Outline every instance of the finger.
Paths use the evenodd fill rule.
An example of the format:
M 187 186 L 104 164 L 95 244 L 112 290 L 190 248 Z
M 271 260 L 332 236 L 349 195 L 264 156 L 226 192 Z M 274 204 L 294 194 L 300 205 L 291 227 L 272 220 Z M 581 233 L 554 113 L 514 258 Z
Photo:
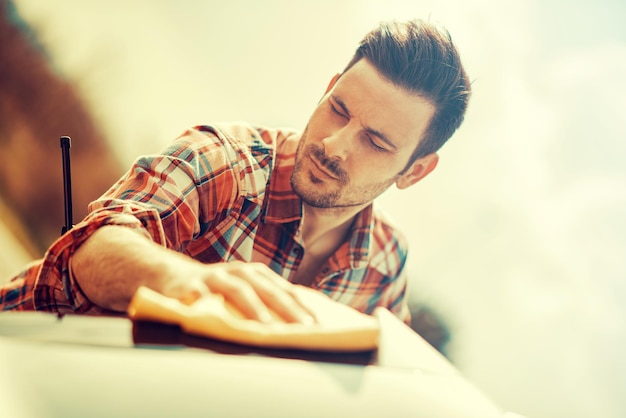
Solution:
M 311 317 L 313 323 L 317 323 L 319 322 L 316 314 L 314 310 L 310 306 L 303 302 L 300 296 L 297 291 L 297 285 L 292 284 L 288 282 L 290 286 L 289 292 L 293 299 L 299 306 L 299 307 L 305 311 L 307 315 Z
M 208 293 L 208 287 L 200 280 L 180 280 L 175 283 L 163 289 L 162 293 L 166 296 L 178 299 L 178 300 L 187 305 L 191 304 Z
M 278 285 L 271 279 L 260 276 L 252 276 L 247 279 L 250 284 L 262 302 L 287 322 L 294 323 L 312 324 L 316 322 L 314 316 L 308 307 L 302 303 L 293 289 L 289 289 L 290 283 L 288 286 Z
M 292 284 L 287 280 L 276 273 L 267 266 L 260 263 L 250 263 L 250 265 L 257 269 L 259 274 L 268 280 L 288 294 L 290 298 L 296 305 L 295 309 L 299 311 L 304 311 L 305 315 L 303 318 L 305 322 L 309 322 L 318 323 L 315 312 L 306 304 L 301 299 L 297 291 L 297 285 Z
M 236 276 L 232 275 L 217 274 L 212 277 L 207 285 L 210 290 L 223 295 L 225 299 L 236 307 L 245 317 L 267 323 L 272 322 L 273 318 L 268 308 L 258 295 L 250 283 Z
M 237 261 L 233 261 L 223 265 L 227 274 L 236 277 L 250 285 L 258 298 L 262 301 L 263 305 L 270 309 L 280 316 L 285 322 L 296 322 L 306 324 L 311 324 L 316 322 L 316 317 L 310 308 L 309 308 L 300 300 L 295 291 L 295 286 L 277 274 L 267 266 L 261 263 L 248 263 Z
M 209 293 L 207 286 L 201 281 L 197 280 L 194 280 L 189 282 L 178 299 L 183 303 L 187 305 L 190 305 L 202 297 Z

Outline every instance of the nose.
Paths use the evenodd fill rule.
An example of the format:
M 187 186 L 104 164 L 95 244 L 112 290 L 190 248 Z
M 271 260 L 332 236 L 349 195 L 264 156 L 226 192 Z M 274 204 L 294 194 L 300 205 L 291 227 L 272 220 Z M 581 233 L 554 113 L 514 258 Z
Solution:
M 322 142 L 326 156 L 331 159 L 338 159 L 342 161 L 346 160 L 349 154 L 350 138 L 349 133 L 345 126 L 335 131 L 330 134 L 323 139 Z

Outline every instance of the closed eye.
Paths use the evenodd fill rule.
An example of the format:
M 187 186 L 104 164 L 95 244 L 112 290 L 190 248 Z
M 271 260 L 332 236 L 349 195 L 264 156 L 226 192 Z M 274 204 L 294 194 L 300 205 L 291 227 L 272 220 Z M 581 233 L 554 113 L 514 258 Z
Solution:
M 388 149 L 382 146 L 378 145 L 378 144 L 370 135 L 364 134 L 364 138 L 373 149 L 378 152 L 386 152 L 389 150 Z
M 378 152 L 391 152 L 390 148 L 394 150 L 397 148 L 391 141 L 389 141 L 385 135 L 378 131 L 368 127 L 364 127 L 361 135 L 361 139 L 366 142 L 368 146 Z M 347 121 L 350 121 L 351 116 L 347 106 L 339 97 L 333 95 L 328 102 L 332 113 Z
M 334 104 L 330 103 L 330 106 L 333 113 L 343 118 L 348 119 L 349 117 L 344 113 L 337 108 Z

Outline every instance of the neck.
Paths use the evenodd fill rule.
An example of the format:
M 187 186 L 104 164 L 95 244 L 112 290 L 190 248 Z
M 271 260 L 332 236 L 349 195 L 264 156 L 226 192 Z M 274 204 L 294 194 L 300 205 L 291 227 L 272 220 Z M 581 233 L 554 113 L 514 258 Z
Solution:
M 345 208 L 335 208 L 327 209 L 315 208 L 303 202 L 303 216 L 301 225 L 302 237 L 306 250 L 315 250 L 315 248 L 330 246 L 337 246 L 342 242 L 355 217 L 365 206 Z

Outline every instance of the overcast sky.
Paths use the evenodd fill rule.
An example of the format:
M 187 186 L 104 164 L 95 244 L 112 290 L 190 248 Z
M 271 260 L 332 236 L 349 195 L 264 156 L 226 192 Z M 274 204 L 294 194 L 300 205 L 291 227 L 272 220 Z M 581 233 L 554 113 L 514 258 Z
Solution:
M 407 191 L 389 191 L 380 205 L 393 214 L 409 236 L 411 245 L 410 265 L 414 299 L 431 304 L 448 322 L 454 335 L 448 350 L 460 370 L 502 407 L 537 418 L 626 417 L 625 303 L 626 195 L 626 141 L 622 126 L 626 104 L 626 4 L 618 0 L 575 2 L 562 0 L 494 1 L 279 1 L 148 1 L 16 0 L 19 12 L 37 31 L 60 72 L 77 83 L 125 165 L 140 154 L 157 151 L 188 126 L 222 120 L 237 120 L 302 128 L 333 74 L 346 64 L 361 36 L 382 19 L 422 17 L 446 25 L 457 43 L 473 83 L 474 94 L 464 125 L 442 150 L 440 165 L 429 177 Z

